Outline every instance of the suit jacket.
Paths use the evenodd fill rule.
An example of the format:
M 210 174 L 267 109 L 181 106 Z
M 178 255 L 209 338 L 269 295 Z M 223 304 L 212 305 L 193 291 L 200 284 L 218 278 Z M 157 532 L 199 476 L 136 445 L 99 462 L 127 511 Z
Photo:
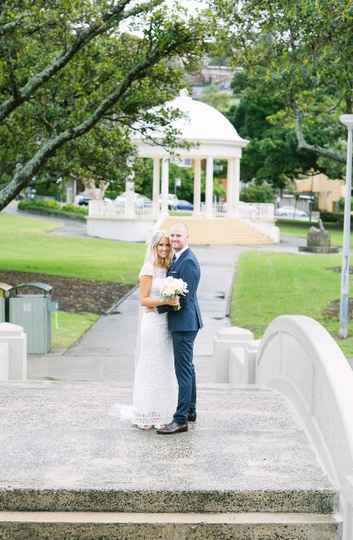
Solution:
M 176 278 L 184 280 L 188 285 L 189 292 L 185 296 L 180 298 L 181 310 L 176 311 L 169 306 L 162 306 L 158 308 L 159 313 L 168 312 L 168 327 L 171 332 L 198 331 L 202 326 L 202 320 L 197 298 L 197 290 L 200 279 L 200 267 L 197 259 L 191 250 L 188 247 L 171 266 L 166 275 Z

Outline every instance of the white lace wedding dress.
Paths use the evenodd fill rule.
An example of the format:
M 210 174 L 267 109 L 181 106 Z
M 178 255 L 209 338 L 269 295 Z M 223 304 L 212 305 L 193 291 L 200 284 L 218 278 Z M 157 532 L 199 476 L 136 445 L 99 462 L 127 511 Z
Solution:
M 150 310 L 142 306 L 141 311 L 139 334 L 137 344 L 134 385 L 133 390 L 132 423 L 142 425 L 159 425 L 169 423 L 172 419 L 177 405 L 178 389 L 174 366 L 174 360 L 171 335 L 168 330 L 167 321 L 167 313 L 159 314 L 157 310 Z M 151 262 L 146 262 L 141 270 L 140 275 L 152 276 L 152 285 L 150 294 L 151 298 L 159 298 L 162 284 L 166 276 L 166 269 L 153 266 Z

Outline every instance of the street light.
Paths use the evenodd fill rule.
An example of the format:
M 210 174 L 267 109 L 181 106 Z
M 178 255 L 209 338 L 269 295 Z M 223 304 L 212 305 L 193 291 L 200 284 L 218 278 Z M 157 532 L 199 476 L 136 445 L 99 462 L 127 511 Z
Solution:
M 351 208 L 352 171 L 352 141 L 353 119 L 353 114 L 345 114 L 340 116 L 340 120 L 348 129 L 347 155 L 346 166 L 346 187 L 344 211 L 344 228 L 343 237 L 342 258 L 341 281 L 340 306 L 340 314 L 339 337 L 346 338 L 348 334 L 349 304 L 349 266 L 350 244 L 350 230 Z

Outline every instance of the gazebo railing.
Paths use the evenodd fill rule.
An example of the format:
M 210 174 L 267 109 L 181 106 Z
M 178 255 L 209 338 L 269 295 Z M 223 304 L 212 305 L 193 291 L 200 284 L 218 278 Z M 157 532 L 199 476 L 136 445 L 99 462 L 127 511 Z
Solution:
M 93 200 L 89 202 L 89 217 L 94 218 L 104 218 L 108 219 L 140 217 L 148 217 L 152 216 L 153 210 L 152 205 L 139 201 L 129 206 L 126 201 L 115 201 Z
M 153 213 L 153 206 L 150 202 L 138 200 L 134 203 L 130 203 L 118 199 L 117 201 L 101 200 L 91 200 L 89 203 L 89 218 L 104 218 L 108 219 L 127 218 L 135 218 L 152 217 Z M 233 210 L 231 214 L 242 219 L 260 222 L 274 222 L 274 205 L 266 203 L 248 203 L 240 202 L 234 205 Z M 213 208 L 213 216 L 218 217 L 226 217 L 228 214 L 228 208 L 226 203 L 214 203 Z M 201 214 L 206 214 L 206 206 L 202 203 L 201 208 Z
M 249 219 L 253 221 L 274 221 L 274 205 L 270 203 L 251 203 L 239 202 L 234 205 L 234 210 L 233 214 L 237 217 L 244 219 Z M 214 216 L 219 217 L 225 217 L 228 213 L 228 207 L 227 203 L 214 203 L 213 208 Z

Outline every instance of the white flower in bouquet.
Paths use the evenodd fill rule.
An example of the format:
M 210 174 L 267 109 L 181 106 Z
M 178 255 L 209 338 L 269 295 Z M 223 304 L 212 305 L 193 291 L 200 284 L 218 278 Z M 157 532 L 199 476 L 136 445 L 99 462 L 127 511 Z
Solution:
M 162 298 L 174 298 L 178 296 L 185 296 L 189 292 L 187 283 L 181 279 L 170 277 L 165 278 L 164 282 L 161 288 L 161 294 L 160 292 Z M 180 306 L 176 306 L 173 308 L 177 310 L 181 309 Z

